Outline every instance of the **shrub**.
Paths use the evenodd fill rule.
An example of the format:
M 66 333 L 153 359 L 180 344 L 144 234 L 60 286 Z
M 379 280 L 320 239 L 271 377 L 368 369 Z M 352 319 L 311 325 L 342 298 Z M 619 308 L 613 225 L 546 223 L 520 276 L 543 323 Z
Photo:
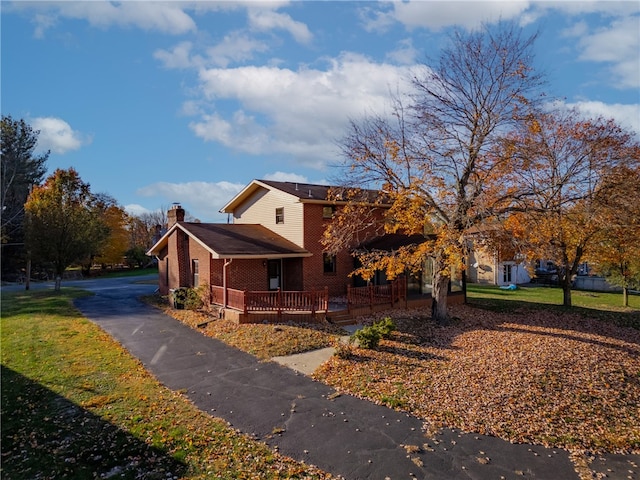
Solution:
M 201 298 L 200 294 L 197 289 L 192 288 L 188 287 L 182 287 L 177 289 L 173 292 L 174 300 L 174 306 L 179 309 L 183 308 L 191 310 L 197 310 L 203 306 L 203 302 Z
M 382 320 L 373 324 L 372 326 L 367 326 L 355 332 L 354 337 L 357 340 L 360 347 L 368 349 L 372 349 L 377 347 L 381 338 L 389 338 L 392 332 L 396 329 L 396 325 L 390 317 L 387 317 Z
M 377 347 L 381 338 L 380 332 L 373 326 L 366 326 L 361 329 L 355 332 L 354 336 L 358 343 L 360 347 L 367 349 L 372 349 Z
M 390 317 L 386 317 L 378 322 L 374 323 L 373 327 L 379 332 L 381 337 L 386 339 L 390 337 L 392 332 L 396 329 L 396 325 Z

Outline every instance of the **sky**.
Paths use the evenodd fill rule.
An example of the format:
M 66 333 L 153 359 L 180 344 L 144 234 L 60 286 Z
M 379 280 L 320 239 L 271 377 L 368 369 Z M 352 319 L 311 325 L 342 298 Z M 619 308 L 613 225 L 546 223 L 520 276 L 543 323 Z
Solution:
M 368 113 L 388 113 L 390 93 L 408 91 L 410 75 L 436 58 L 454 29 L 472 30 L 504 19 L 518 23 L 527 35 L 537 31 L 535 66 L 548 77 L 547 93 L 564 107 L 575 107 L 586 116 L 603 115 L 640 136 L 640 2 L 424 1 L 393 2 L 295 1 L 216 2 L 212 1 L 81 1 L 1 1 L 1 114 L 26 121 L 39 132 L 38 151 L 50 150 L 48 170 L 75 168 L 94 193 L 108 193 L 132 215 L 154 211 L 179 201 L 191 216 L 205 222 L 227 221 L 218 211 L 254 178 L 305 183 L 333 183 L 339 176 L 339 140 L 346 134 L 348 123 Z

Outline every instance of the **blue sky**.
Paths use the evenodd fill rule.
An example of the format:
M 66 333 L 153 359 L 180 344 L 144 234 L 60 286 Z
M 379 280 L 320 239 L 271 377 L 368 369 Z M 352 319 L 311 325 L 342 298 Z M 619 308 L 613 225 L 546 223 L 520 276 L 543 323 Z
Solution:
M 367 112 L 388 112 L 388 91 L 406 89 L 408 75 L 431 57 L 436 57 L 452 27 L 476 29 L 482 21 L 515 20 L 529 32 L 539 29 L 536 64 L 548 74 L 548 93 L 585 114 L 609 116 L 640 135 L 640 2 L 423 1 L 399 2 L 248 2 L 179 1 L 159 3 L 146 1 L 2 2 L 1 113 L 24 119 L 40 132 L 39 149 L 50 149 L 49 170 L 74 167 L 95 192 L 109 193 L 132 214 L 150 211 L 178 202 L 201 221 L 225 221 L 217 211 L 254 178 L 322 183 L 335 179 L 338 156 L 335 142 L 344 134 L 347 122 Z

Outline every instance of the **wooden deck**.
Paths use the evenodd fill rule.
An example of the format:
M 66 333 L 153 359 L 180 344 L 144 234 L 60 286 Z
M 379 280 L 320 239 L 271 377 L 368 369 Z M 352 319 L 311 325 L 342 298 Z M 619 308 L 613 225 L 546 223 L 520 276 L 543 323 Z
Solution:
M 346 303 L 331 303 L 327 288 L 316 291 L 251 291 L 226 288 L 225 300 L 225 289 L 220 286 L 211 286 L 211 303 L 219 308 L 222 317 L 240 323 L 311 323 L 328 321 L 340 325 L 354 324 L 356 318 L 380 311 L 395 309 L 431 308 L 431 295 L 408 296 L 406 292 L 406 280 L 402 278 L 385 285 L 358 287 L 347 287 Z M 449 294 L 449 302 L 454 303 L 463 303 L 464 295 L 460 292 Z

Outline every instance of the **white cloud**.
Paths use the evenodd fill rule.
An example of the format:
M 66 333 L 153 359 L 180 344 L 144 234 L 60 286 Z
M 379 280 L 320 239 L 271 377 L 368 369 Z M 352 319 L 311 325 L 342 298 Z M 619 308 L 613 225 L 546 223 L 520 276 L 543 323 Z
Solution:
M 397 48 L 391 52 L 387 53 L 386 57 L 391 61 L 397 64 L 406 65 L 410 65 L 415 63 L 418 57 L 420 52 L 413 45 L 412 38 L 407 38 L 399 42 Z
M 611 70 L 615 78 L 616 85 L 620 88 L 640 88 L 640 30 L 640 15 L 613 20 L 607 27 L 585 36 L 579 41 L 579 48 L 582 50 L 579 59 L 588 61 L 612 63 Z
M 157 49 L 153 54 L 153 57 L 162 62 L 165 68 L 178 69 L 184 69 L 198 66 L 200 57 L 191 58 L 192 43 L 188 41 L 184 41 L 177 44 L 170 50 Z
M 136 27 L 148 31 L 156 31 L 176 35 L 196 30 L 196 25 L 193 19 L 184 10 L 190 5 L 177 2 L 128 1 L 116 3 L 108 1 L 95 1 L 73 2 L 63 1 L 59 2 L 19 2 L 12 8 L 25 10 L 30 9 L 37 10 L 35 35 L 41 39 L 45 31 L 57 22 L 59 18 L 68 18 L 85 20 L 94 27 L 107 28 L 112 26 L 129 27 Z
M 191 215 L 205 222 L 210 221 L 219 221 L 226 217 L 218 212 L 225 204 L 246 186 L 225 181 L 217 182 L 201 182 L 197 181 L 181 183 L 159 182 L 138 189 L 136 193 L 144 197 L 159 197 L 162 204 L 167 203 L 179 202 Z
M 53 15 L 41 14 L 36 14 L 34 17 L 33 22 L 36 26 L 34 33 L 34 37 L 40 39 L 44 38 L 46 30 L 47 30 L 56 24 L 57 20 L 57 17 Z
M 468 1 L 464 2 L 454 1 L 447 2 L 439 1 L 413 1 L 409 2 L 393 2 L 390 10 L 388 4 L 382 4 L 382 10 L 373 10 L 367 7 L 363 14 L 365 21 L 365 28 L 370 31 L 385 30 L 396 21 L 402 24 L 408 29 L 425 28 L 435 31 L 454 25 L 470 29 L 476 29 L 484 22 L 490 21 L 507 20 L 520 17 L 530 6 L 530 1 Z
M 607 119 L 613 119 L 621 126 L 635 132 L 640 138 L 640 104 L 631 105 L 619 104 L 607 104 L 597 101 L 580 101 L 578 102 L 564 104 L 568 108 L 576 108 L 588 117 L 596 117 L 600 116 Z
M 268 66 L 250 66 L 226 69 L 209 69 L 200 71 L 201 90 L 205 98 L 212 103 L 211 111 L 189 125 L 197 135 L 207 141 L 215 141 L 239 151 L 255 154 L 286 154 L 305 165 L 320 168 L 335 160 L 336 152 L 335 141 L 341 137 L 349 119 L 359 117 L 366 112 L 373 111 L 383 113 L 388 108 L 389 90 L 405 89 L 404 83 L 409 76 L 409 68 L 375 63 L 360 55 L 344 54 L 339 58 L 330 60 L 327 70 L 303 68 L 296 71 Z M 220 100 L 235 100 L 241 105 L 233 113 L 213 109 L 213 103 Z
M 60 118 L 50 117 L 38 117 L 31 120 L 30 122 L 33 129 L 40 132 L 38 136 L 38 149 L 43 150 L 50 150 L 56 154 L 63 154 L 69 151 L 77 150 L 83 145 L 91 143 L 91 137 L 84 135 L 77 131 L 74 131 L 68 123 Z
M 583 21 L 579 21 L 570 27 L 562 31 L 562 36 L 571 38 L 572 37 L 580 37 L 588 33 L 588 26 L 587 22 Z
M 132 216 L 140 216 L 146 214 L 152 213 L 152 211 L 138 204 L 129 204 L 124 206 L 124 209 L 126 213 Z
M 269 31 L 277 29 L 284 30 L 291 34 L 298 43 L 307 44 L 311 42 L 313 36 L 305 24 L 294 20 L 287 14 L 277 12 L 270 9 L 263 9 L 249 8 L 248 13 L 249 23 L 252 29 L 259 31 Z
M 264 175 L 263 178 L 266 180 L 285 182 L 309 183 L 308 179 L 305 176 L 293 173 L 289 173 L 277 171 L 273 173 Z
M 264 52 L 269 48 L 265 43 L 252 38 L 240 32 L 232 32 L 228 35 L 226 35 L 220 43 L 207 49 L 207 55 L 212 65 L 226 67 L 232 62 L 240 62 L 252 59 L 255 52 Z
M 640 11 L 640 3 L 631 1 L 613 1 L 609 0 L 593 1 L 574 1 L 560 0 L 556 1 L 536 0 L 531 2 L 531 6 L 542 15 L 550 12 L 559 11 L 562 13 L 570 15 L 599 14 L 613 17 L 631 15 Z

